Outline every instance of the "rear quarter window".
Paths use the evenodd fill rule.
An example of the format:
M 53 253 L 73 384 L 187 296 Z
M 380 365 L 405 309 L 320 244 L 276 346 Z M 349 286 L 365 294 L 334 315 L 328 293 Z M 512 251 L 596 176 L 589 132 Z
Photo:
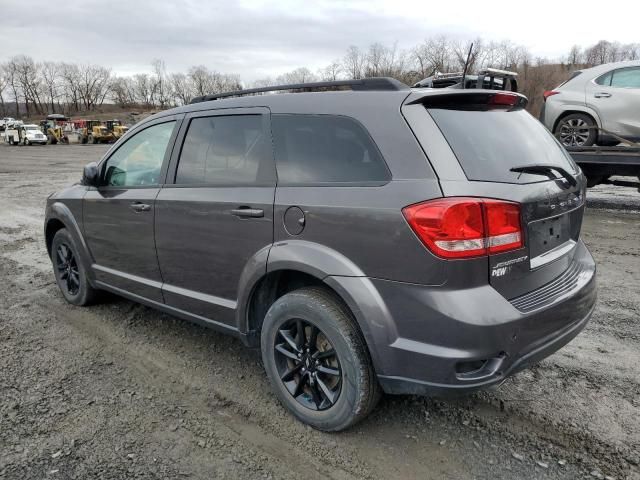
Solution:
M 368 184 L 377 184 L 386 183 L 391 176 L 382 156 L 368 133 L 360 123 L 349 117 L 326 115 L 272 114 L 272 130 L 279 185 Z
M 488 111 L 476 111 L 441 109 L 427 109 L 448 142 L 469 180 L 509 183 L 530 183 L 549 179 L 544 176 L 512 172 L 511 168 L 535 164 L 551 164 L 562 168 L 572 173 L 578 173 L 575 164 L 560 144 L 544 126 L 527 112 L 523 110 L 507 111 L 502 110 Z

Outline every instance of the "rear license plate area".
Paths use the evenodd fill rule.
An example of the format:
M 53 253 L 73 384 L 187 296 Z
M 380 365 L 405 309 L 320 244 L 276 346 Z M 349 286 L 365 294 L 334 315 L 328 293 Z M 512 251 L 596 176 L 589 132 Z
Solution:
M 529 249 L 531 258 L 536 257 L 565 243 L 572 239 L 571 226 L 570 221 L 571 217 L 568 213 L 560 216 L 535 221 L 530 223 L 528 228 L 529 238 Z

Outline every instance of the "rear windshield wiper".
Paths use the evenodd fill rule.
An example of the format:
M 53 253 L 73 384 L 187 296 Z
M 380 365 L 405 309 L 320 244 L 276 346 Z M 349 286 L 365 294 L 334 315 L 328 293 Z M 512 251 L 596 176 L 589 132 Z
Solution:
M 511 168 L 510 171 L 520 173 L 534 173 L 543 174 L 551 177 L 557 179 L 553 172 L 557 172 L 572 186 L 576 186 L 577 184 L 576 178 L 563 168 L 555 165 L 545 164 L 530 164 Z

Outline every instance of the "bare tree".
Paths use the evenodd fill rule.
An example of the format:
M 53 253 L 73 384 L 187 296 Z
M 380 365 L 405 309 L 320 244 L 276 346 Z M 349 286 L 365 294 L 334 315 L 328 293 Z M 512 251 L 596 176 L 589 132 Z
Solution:
M 567 62 L 570 65 L 575 66 L 583 63 L 583 55 L 581 47 L 577 45 L 571 47 L 568 55 Z
M 123 108 L 134 105 L 136 102 L 135 88 L 131 77 L 114 77 L 111 82 L 110 88 L 111 99 L 119 106 Z
M 361 79 L 364 75 L 364 70 L 365 56 L 358 47 L 353 45 L 348 47 L 347 52 L 343 60 L 343 68 L 350 79 Z
M 157 103 L 160 108 L 165 109 L 169 102 L 169 92 L 166 69 L 164 61 L 160 59 L 155 59 L 152 61 L 153 75 L 153 103 Z
M 0 64 L 0 107 L 2 116 L 7 116 L 7 109 L 5 103 L 5 94 L 8 89 L 9 85 L 9 79 L 8 66 L 5 64 Z
M 78 86 L 79 97 L 87 111 L 94 110 L 97 106 L 101 106 L 104 102 L 109 92 L 111 73 L 109 69 L 96 65 L 82 65 L 79 67 Z
M 322 81 L 334 81 L 338 80 L 339 76 L 343 72 L 343 68 L 339 60 L 335 60 L 325 67 L 319 70 L 318 75 Z
M 62 63 L 61 66 L 60 76 L 62 80 L 62 86 L 65 98 L 70 107 L 71 110 L 76 111 L 80 111 L 80 70 L 77 65 L 73 64 Z
M 40 64 L 40 69 L 47 99 L 47 103 L 50 107 L 51 113 L 55 113 L 55 102 L 59 96 L 60 64 L 52 62 L 44 62 Z
M 276 83 L 281 84 L 295 84 L 312 82 L 316 80 L 316 78 L 312 72 L 308 68 L 304 67 L 300 67 L 289 72 L 285 73 L 276 78 Z
M 169 80 L 171 87 L 172 97 L 175 104 L 180 105 L 188 104 L 194 96 L 193 89 L 188 77 L 183 73 L 173 73 L 169 76 Z

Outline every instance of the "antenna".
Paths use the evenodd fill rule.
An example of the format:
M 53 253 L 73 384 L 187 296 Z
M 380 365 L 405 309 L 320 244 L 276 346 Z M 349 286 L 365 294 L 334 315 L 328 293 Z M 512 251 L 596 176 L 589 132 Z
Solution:
M 462 84 L 461 89 L 465 89 L 466 85 L 465 84 L 466 76 L 472 52 L 473 46 L 473 42 L 472 42 L 469 49 L 464 68 L 462 76 Z

